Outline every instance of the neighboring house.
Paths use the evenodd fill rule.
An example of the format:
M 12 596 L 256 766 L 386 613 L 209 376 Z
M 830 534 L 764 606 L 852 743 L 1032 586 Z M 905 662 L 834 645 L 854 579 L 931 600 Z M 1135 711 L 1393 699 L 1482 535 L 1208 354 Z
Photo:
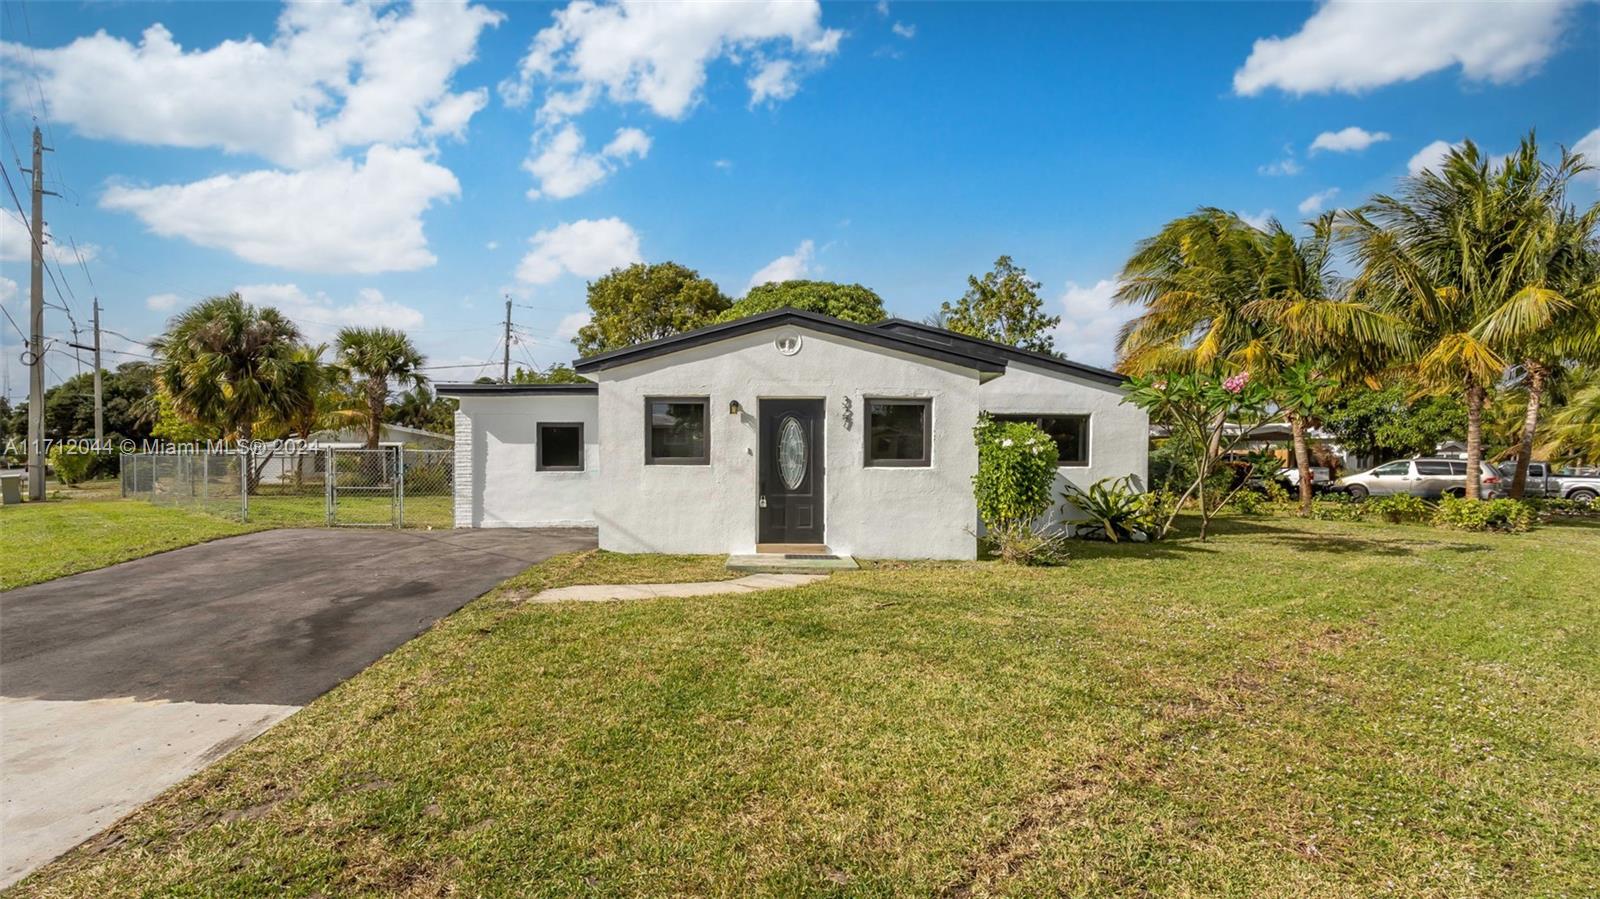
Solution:
M 1141 486 L 1147 474 L 1148 420 L 1144 412 L 1123 402 L 1122 377 L 1111 372 L 898 319 L 870 326 L 785 308 L 581 359 L 573 367 L 594 383 L 538 385 L 439 384 L 438 394 L 458 398 L 455 515 L 457 527 L 595 525 L 601 548 L 615 551 L 749 554 L 781 544 L 871 558 L 975 558 L 978 523 L 972 485 L 978 459 L 972 431 L 980 412 L 1041 422 L 1061 448 L 1060 480 L 1086 486 L 1101 478 L 1133 475 Z
M 260 476 L 260 482 L 269 484 L 288 483 L 296 480 L 296 467 L 299 471 L 299 481 L 320 480 L 324 476 L 327 449 L 362 449 L 366 447 L 366 428 L 360 424 L 340 428 L 319 430 L 312 433 L 306 443 L 292 452 L 285 452 L 267 461 Z M 454 446 L 454 436 L 385 422 L 380 429 L 380 448 L 403 448 L 407 450 L 451 450 Z
M 409 449 L 452 449 L 455 439 L 450 435 L 384 422 L 380 429 L 380 446 L 403 446 Z M 359 448 L 366 446 L 366 430 L 364 425 L 351 425 L 336 429 L 318 430 L 311 435 L 309 443 L 319 447 Z

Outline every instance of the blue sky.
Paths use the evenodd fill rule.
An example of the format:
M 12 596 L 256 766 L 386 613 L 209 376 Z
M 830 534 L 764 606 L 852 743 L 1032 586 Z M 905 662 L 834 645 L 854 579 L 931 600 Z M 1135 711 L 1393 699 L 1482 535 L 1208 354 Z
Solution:
M 516 363 L 568 360 L 588 278 L 630 260 L 674 260 L 698 269 L 735 297 L 763 278 L 798 276 L 859 282 L 878 290 L 894 314 L 921 318 L 1006 252 L 1041 282 L 1050 312 L 1066 316 L 1057 343 L 1072 358 L 1107 365 L 1123 310 L 1107 303 L 1118 269 L 1135 241 L 1199 204 L 1298 222 L 1317 209 L 1358 203 L 1466 136 L 1501 152 L 1534 127 L 1551 155 L 1559 143 L 1600 152 L 1600 7 L 1592 4 L 1153 4 L 621 4 L 448 3 L 297 7 L 263 3 L 4 3 L 0 52 L 8 174 L 24 190 L 13 152 L 25 155 L 34 118 L 48 126 L 49 222 L 63 293 L 80 322 L 98 295 L 113 346 L 130 354 L 188 301 L 234 289 L 284 309 L 320 340 L 345 323 L 401 325 L 440 367 L 497 359 L 503 295 L 515 298 Z M 27 246 L 14 214 L 0 220 L 0 302 L 25 325 Z M 26 394 L 16 331 L 2 321 L 11 398 Z M 60 343 L 49 356 L 52 383 L 77 367 Z M 50 308 L 47 332 L 70 339 L 66 313 Z M 438 380 L 471 379 L 478 368 L 439 368 Z M 1593 200 L 1600 178 L 1589 177 L 1576 200 Z

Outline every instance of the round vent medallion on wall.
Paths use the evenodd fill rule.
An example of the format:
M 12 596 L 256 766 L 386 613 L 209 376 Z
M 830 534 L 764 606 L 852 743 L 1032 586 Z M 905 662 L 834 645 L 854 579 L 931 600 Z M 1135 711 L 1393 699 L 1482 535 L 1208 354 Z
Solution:
M 800 351 L 802 344 L 802 338 L 799 334 L 782 335 L 776 339 L 774 344 L 780 353 L 786 356 L 792 356 Z

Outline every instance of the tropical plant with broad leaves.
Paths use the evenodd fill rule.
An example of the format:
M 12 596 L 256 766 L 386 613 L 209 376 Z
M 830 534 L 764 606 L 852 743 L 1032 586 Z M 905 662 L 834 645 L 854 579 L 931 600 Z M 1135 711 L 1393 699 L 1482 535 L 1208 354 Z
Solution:
M 1063 499 L 1079 516 L 1073 523 L 1079 536 L 1116 542 L 1126 539 L 1155 536 L 1164 518 L 1158 518 L 1156 513 L 1160 512 L 1159 496 L 1137 489 L 1129 475 L 1118 478 L 1100 479 L 1085 489 L 1068 482 L 1063 491 Z
M 360 409 L 365 427 L 367 449 L 376 449 L 379 445 L 386 407 L 392 384 L 404 387 L 426 385 L 427 379 L 420 370 L 426 359 L 402 331 L 383 327 L 368 328 L 346 327 L 338 333 L 336 340 L 338 362 L 356 384 L 365 408 Z

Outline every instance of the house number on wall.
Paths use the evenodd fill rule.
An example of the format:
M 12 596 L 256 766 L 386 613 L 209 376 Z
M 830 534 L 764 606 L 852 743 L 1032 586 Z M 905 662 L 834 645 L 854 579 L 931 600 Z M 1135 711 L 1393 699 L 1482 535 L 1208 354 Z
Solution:
M 852 400 L 849 396 L 845 396 L 842 401 L 842 419 L 844 427 L 847 431 L 852 429 L 853 422 L 853 415 Z

